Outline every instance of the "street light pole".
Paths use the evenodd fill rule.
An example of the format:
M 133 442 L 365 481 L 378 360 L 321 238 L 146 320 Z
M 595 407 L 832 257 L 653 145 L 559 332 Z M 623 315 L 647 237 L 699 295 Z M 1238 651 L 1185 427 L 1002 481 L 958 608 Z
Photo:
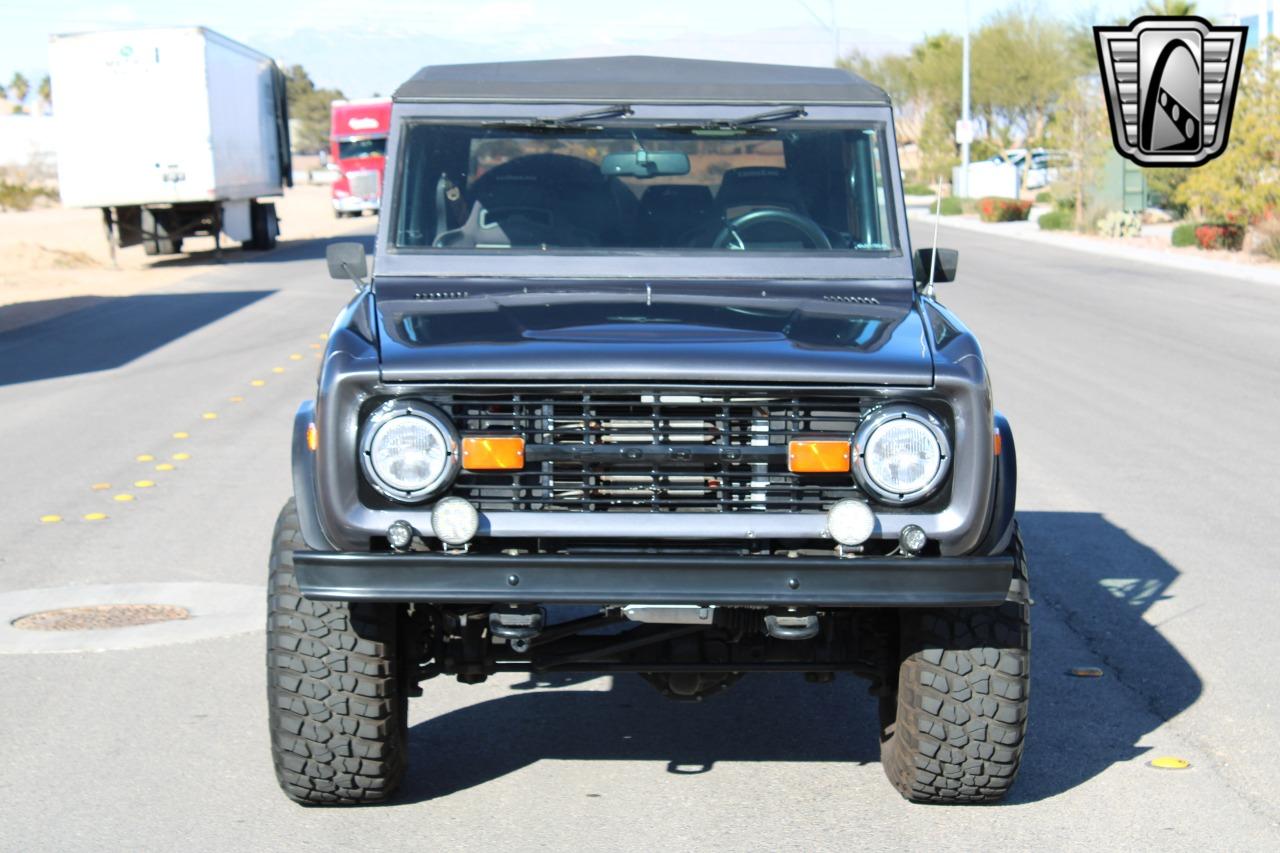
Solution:
M 954 194 L 968 198 L 969 192 L 970 141 L 972 135 L 971 131 L 970 100 L 970 0 L 965 0 L 965 22 L 962 52 L 962 114 L 961 119 L 966 130 L 961 139 L 961 185 Z

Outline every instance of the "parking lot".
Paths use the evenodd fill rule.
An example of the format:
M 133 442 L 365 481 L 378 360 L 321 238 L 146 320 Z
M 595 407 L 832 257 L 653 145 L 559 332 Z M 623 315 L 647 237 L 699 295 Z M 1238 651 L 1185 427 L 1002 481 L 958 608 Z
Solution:
M 194 635 L 199 618 L 167 625 L 159 642 L 140 632 L 121 650 L 32 653 L 0 642 L 0 719 L 8 736 L 0 770 L 0 848 L 8 850 L 119 850 L 488 847 L 515 849 L 817 849 L 1021 846 L 1043 849 L 1268 849 L 1280 834 L 1274 779 L 1280 759 L 1275 500 L 1280 290 L 957 231 L 943 227 L 941 244 L 961 249 L 960 280 L 939 292 L 983 340 L 999 407 L 1014 423 L 1021 466 L 1019 510 L 1031 562 L 1033 597 L 1033 697 L 1027 759 L 1010 803 L 994 808 L 931 808 L 906 804 L 882 779 L 873 700 L 854 678 L 813 686 L 797 676 L 749 676 L 727 694 L 697 705 L 670 703 L 636 677 L 496 677 L 475 688 L 438 678 L 410 705 L 412 773 L 394 804 L 368 809 L 302 809 L 277 791 L 268 749 L 259 615 L 271 527 L 290 490 L 289 433 L 293 410 L 312 392 L 323 334 L 351 289 L 325 276 L 322 240 L 293 241 L 264 256 L 229 252 L 226 264 L 152 291 L 103 299 L 26 323 L 21 305 L 0 310 L 0 604 L 24 590 L 147 584 L 197 613 L 216 583 L 245 620 L 228 619 L 222 636 Z M 1156 757 L 1185 758 L 1188 770 L 1150 768 Z M 1079 667 L 1098 667 L 1102 677 L 1073 677 Z

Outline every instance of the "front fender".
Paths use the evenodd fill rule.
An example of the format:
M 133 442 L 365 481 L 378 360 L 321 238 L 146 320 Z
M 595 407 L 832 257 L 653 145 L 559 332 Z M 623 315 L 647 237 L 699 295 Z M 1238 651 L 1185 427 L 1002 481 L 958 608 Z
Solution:
M 292 441 L 292 469 L 293 487 L 300 531 L 308 548 L 319 551 L 332 550 L 334 546 L 325 535 L 317 517 L 315 466 L 315 454 L 307 445 L 307 430 L 315 421 L 315 407 L 313 401 L 307 400 L 300 405 L 295 417 Z
M 996 460 L 996 469 L 993 488 L 992 515 L 984 538 L 974 553 L 988 555 L 1003 553 L 1010 546 L 1015 528 L 1015 510 L 1017 486 L 1017 468 L 1016 451 L 1012 429 L 1006 417 L 998 411 L 994 417 L 994 430 L 1000 437 L 1000 453 Z

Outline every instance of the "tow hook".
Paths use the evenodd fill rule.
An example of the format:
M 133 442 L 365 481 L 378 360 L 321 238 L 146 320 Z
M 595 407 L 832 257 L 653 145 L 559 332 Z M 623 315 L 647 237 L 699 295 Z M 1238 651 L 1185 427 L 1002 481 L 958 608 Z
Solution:
M 795 608 L 789 608 L 785 611 L 766 615 L 764 619 L 766 633 L 771 637 L 783 640 L 806 640 L 811 639 L 819 633 L 819 622 L 817 614 L 805 613 Z
M 522 653 L 528 650 L 530 641 L 535 638 L 542 632 L 545 621 L 545 611 L 540 607 L 530 607 L 512 606 L 508 609 L 492 611 L 489 616 L 489 629 L 493 636 L 507 639 L 513 651 Z

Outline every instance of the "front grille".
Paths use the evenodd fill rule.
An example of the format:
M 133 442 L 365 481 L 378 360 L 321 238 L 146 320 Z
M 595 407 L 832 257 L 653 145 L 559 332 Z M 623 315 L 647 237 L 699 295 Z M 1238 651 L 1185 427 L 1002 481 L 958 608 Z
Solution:
M 377 199 L 379 194 L 379 176 L 376 170 L 362 170 L 347 173 L 348 184 L 352 195 L 365 199 Z
M 451 491 L 486 510 L 643 511 L 736 512 L 822 511 L 835 501 L 859 493 L 850 474 L 792 474 L 787 467 L 787 444 L 793 438 L 818 435 L 853 436 L 865 402 L 856 396 L 749 394 L 727 396 L 674 392 L 607 392 L 586 394 L 546 394 L 457 395 L 435 400 L 451 417 L 461 434 L 520 434 L 526 439 L 526 467 L 521 471 L 462 472 Z

